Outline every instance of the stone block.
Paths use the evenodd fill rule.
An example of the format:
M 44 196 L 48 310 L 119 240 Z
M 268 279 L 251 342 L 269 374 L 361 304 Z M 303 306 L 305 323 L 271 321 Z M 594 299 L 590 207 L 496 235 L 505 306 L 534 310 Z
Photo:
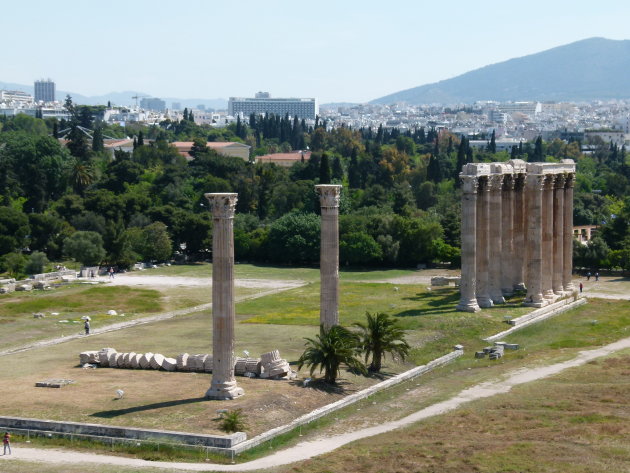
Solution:
M 153 369 L 158 370 L 162 368 L 162 364 L 164 360 L 164 356 L 160 354 L 154 354 L 150 361 L 150 367 Z
M 245 358 L 237 357 L 235 362 L 234 371 L 235 375 L 239 375 L 243 376 L 246 371 L 246 367 L 247 359 Z
M 248 358 L 246 364 L 246 373 L 252 373 L 258 375 L 260 375 L 262 368 L 261 362 L 260 359 Z
M 208 373 L 212 373 L 213 371 L 213 357 L 210 355 L 204 355 L 203 360 L 203 371 Z
M 261 362 L 264 366 L 280 359 L 280 355 L 278 350 L 273 350 L 273 351 L 266 353 L 262 354 L 261 357 Z
M 33 290 L 33 286 L 30 284 L 19 284 L 21 285 L 17 285 L 15 289 L 17 291 L 29 291 Z
M 51 288 L 50 284 L 46 281 L 42 280 L 41 281 L 37 281 L 33 283 L 33 289 L 42 290 L 46 290 Z
M 486 356 L 486 352 L 482 351 L 479 351 L 475 352 L 475 358 L 480 359 L 485 357 Z
M 98 358 L 98 352 L 96 351 L 84 351 L 86 352 L 81 352 L 79 356 L 80 360 L 79 360 L 81 365 L 85 364 L 86 363 L 94 363 Z
M 151 361 L 153 357 L 153 353 L 149 352 L 147 353 L 146 353 L 140 358 L 139 363 L 141 369 L 150 369 L 151 367 Z
M 188 363 L 188 359 L 189 357 L 188 353 L 179 354 L 176 360 L 177 370 L 180 371 L 189 371 Z
M 519 344 L 513 344 L 507 343 L 504 345 L 505 349 L 512 350 L 518 350 L 519 348 Z
M 177 360 L 174 358 L 165 357 L 163 360 L 162 364 L 162 368 L 167 371 L 171 372 L 176 371 L 177 367 Z
M 44 318 L 45 318 L 45 314 L 40 312 L 39 313 L 35 313 L 34 312 L 33 317 L 37 319 Z
M 109 358 L 111 354 L 116 353 L 116 350 L 112 348 L 103 348 L 98 352 L 99 354 L 99 360 L 100 366 L 104 367 L 108 367 L 109 365 Z

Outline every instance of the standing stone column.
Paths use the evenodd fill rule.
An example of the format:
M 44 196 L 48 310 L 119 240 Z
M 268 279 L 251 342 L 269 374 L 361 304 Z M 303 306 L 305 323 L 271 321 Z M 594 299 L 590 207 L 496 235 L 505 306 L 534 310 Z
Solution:
M 505 174 L 503 182 L 502 205 L 502 230 L 501 271 L 501 290 L 504 296 L 512 296 L 514 287 L 513 281 L 514 277 L 514 253 L 513 249 L 514 229 L 514 220 L 513 216 L 514 210 L 514 190 L 515 186 L 514 175 L 510 174 Z
M 573 189 L 575 177 L 575 173 L 568 173 L 565 180 L 564 207 L 563 218 L 564 222 L 563 239 L 563 289 L 568 292 L 573 292 L 575 289 L 572 279 L 573 259 Z
M 555 296 L 552 285 L 553 263 L 553 203 L 554 175 L 547 175 L 544 182 L 543 193 L 542 230 L 542 282 L 543 296 L 547 299 L 553 299 Z
M 477 278 L 477 302 L 480 308 L 484 308 L 493 307 L 493 302 L 489 294 L 489 277 L 488 273 L 489 267 L 489 241 L 488 237 L 489 229 L 489 191 L 488 176 L 478 177 L 478 185 L 476 227 L 476 240 L 477 266 L 476 270 Z
M 503 174 L 493 174 L 489 176 L 490 189 L 489 216 L 489 265 L 488 269 L 489 283 L 489 294 L 494 304 L 506 303 L 505 302 L 501 289 L 501 280 L 502 266 L 501 262 L 502 256 L 501 252 L 502 248 L 502 198 Z
M 341 185 L 333 185 L 323 184 L 314 186 L 320 195 L 321 216 L 320 271 L 321 284 L 320 301 L 320 323 L 329 328 L 334 325 L 338 325 L 339 319 L 338 309 L 339 305 L 339 243 L 338 214 Z
M 527 174 L 526 183 L 526 187 L 528 207 L 527 218 L 527 253 L 528 257 L 527 266 L 527 278 L 526 282 L 527 290 L 525 305 L 539 307 L 547 305 L 542 293 L 542 261 L 543 257 L 542 250 L 543 229 L 542 228 L 543 194 L 543 187 L 545 179 L 544 174 Z
M 206 394 L 207 398 L 220 400 L 233 399 L 244 394 L 243 389 L 237 386 L 234 374 L 234 333 L 235 315 L 234 292 L 234 254 L 233 221 L 237 199 L 237 193 L 206 193 L 206 197 L 209 201 L 213 217 L 213 241 L 212 245 L 213 255 L 212 288 L 213 340 L 213 369 L 211 386 Z
M 456 308 L 458 311 L 475 312 L 480 310 L 476 297 L 476 236 L 477 214 L 477 193 L 478 181 L 476 176 L 461 175 L 462 186 L 461 219 L 461 268 L 460 291 L 460 301 Z
M 557 295 L 561 295 L 564 293 L 563 282 L 563 274 L 564 268 L 563 264 L 564 252 L 563 248 L 564 242 L 564 200 L 565 174 L 557 174 L 553 191 L 553 267 L 552 284 L 553 292 Z
M 513 236 L 513 247 L 514 251 L 511 259 L 513 266 L 513 278 L 512 282 L 514 290 L 523 290 L 526 288 L 525 283 L 526 264 L 527 258 L 526 252 L 527 248 L 525 243 L 526 223 L 525 198 L 525 173 L 520 173 L 515 177 L 514 198 L 514 206 L 513 217 L 514 221 Z

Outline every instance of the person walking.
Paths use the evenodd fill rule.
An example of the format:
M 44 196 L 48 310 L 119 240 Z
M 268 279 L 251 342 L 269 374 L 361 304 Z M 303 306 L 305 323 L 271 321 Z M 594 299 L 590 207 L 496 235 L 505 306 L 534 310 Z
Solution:
M 111 267 L 110 266 L 108 271 L 110 279 L 114 279 L 115 275 L 114 269 L 115 268 Z
M 599 281 L 599 274 L 597 271 L 595 274 L 595 281 Z
M 581 294 L 583 291 L 583 283 L 580 282 L 579 286 L 579 290 Z
M 11 454 L 10 437 L 11 437 L 9 432 L 5 432 L 3 439 L 4 452 L 3 455 L 7 455 L 7 449 L 10 455 Z
M 84 323 L 85 335 L 89 335 L 90 333 L 90 322 L 87 318 Z
M 590 270 L 589 273 L 588 271 L 586 275 L 587 277 L 587 281 L 590 281 L 591 274 Z

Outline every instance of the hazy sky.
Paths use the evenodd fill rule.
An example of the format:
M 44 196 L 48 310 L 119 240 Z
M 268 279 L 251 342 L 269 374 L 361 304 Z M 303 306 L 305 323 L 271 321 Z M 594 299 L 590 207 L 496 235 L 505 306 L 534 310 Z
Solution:
M 368 0 L 241 0 L 237 1 L 191 0 L 138 0 L 76 1 L 25 0 L 1 2 L 3 46 L 0 50 L 0 81 L 30 84 L 37 78 L 51 77 L 60 89 L 92 96 L 115 91 L 136 90 L 159 97 L 206 98 L 249 96 L 262 89 L 277 97 L 316 97 L 320 103 L 339 101 L 363 102 L 401 90 L 449 78 L 476 68 L 598 35 L 611 39 L 630 39 L 630 2 L 626 0 L 467 1 L 411 0 L 372 1 Z

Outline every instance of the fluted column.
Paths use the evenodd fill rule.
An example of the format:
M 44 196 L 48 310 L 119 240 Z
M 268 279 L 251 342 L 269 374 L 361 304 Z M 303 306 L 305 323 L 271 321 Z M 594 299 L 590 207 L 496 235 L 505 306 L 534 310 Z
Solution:
M 212 249 L 213 253 L 212 286 L 213 347 L 213 369 L 211 386 L 206 394 L 207 398 L 220 400 L 233 399 L 244 394 L 243 389 L 237 386 L 234 374 L 234 335 L 235 315 L 234 292 L 234 253 L 233 222 L 237 197 L 237 193 L 206 193 L 206 197 L 209 201 L 213 217 L 213 238 Z
M 472 176 L 462 175 L 461 228 L 461 268 L 460 291 L 460 301 L 456 308 L 457 310 L 469 312 L 476 312 L 480 310 L 476 297 L 476 236 L 477 214 L 477 193 L 478 181 L 476 176 Z
M 339 239 L 338 216 L 341 185 L 333 185 L 323 184 L 314 186 L 320 195 L 321 215 L 320 271 L 321 284 L 320 301 L 320 324 L 327 328 L 339 324 Z
M 572 293 L 575 289 L 572 279 L 573 257 L 573 189 L 575 177 L 574 173 L 568 173 L 565 180 L 564 201 L 564 207 L 563 218 L 564 222 L 563 241 L 563 280 L 562 282 L 564 290 Z
M 489 294 L 494 304 L 505 303 L 501 288 L 501 279 L 502 267 L 501 263 L 502 255 L 501 251 L 502 249 L 502 198 L 503 174 L 495 174 L 489 176 L 490 186 L 489 221 L 489 266 L 488 270 L 489 280 Z
M 542 262 L 543 256 L 542 251 L 543 229 L 542 225 L 543 203 L 543 187 L 545 180 L 545 176 L 541 174 L 528 174 L 526 181 L 526 189 L 528 206 L 527 217 L 527 253 L 528 257 L 527 264 L 527 278 L 526 282 L 527 290 L 525 305 L 540 307 L 547 305 L 542 293 Z
M 514 226 L 513 212 L 514 210 L 514 176 L 511 174 L 506 174 L 503 180 L 502 205 L 502 231 L 501 242 L 502 246 L 501 253 L 501 290 L 504 296 L 511 296 L 513 293 L 514 253 L 513 248 Z
M 477 266 L 476 270 L 477 276 L 477 302 L 480 308 L 484 308 L 493 307 L 493 302 L 489 294 L 489 277 L 488 273 L 489 267 L 489 241 L 488 237 L 489 227 L 489 186 L 487 177 L 480 177 L 478 180 L 478 185 L 476 227 L 476 238 Z
M 527 260 L 525 240 L 526 227 L 525 194 L 525 174 L 522 173 L 517 175 L 515 179 L 513 221 L 514 219 L 513 238 L 513 245 L 514 251 L 511 259 L 513 266 L 513 278 L 512 282 L 514 290 L 525 290 L 525 284 L 526 262 Z
M 557 174 L 555 181 L 553 192 L 553 265 L 552 285 L 553 291 L 556 295 L 561 295 L 564 293 L 563 282 L 563 274 L 564 268 L 563 264 L 564 252 L 563 248 L 564 244 L 564 200 L 565 174 Z
M 543 194 L 542 229 L 543 234 L 542 245 L 542 282 L 543 296 L 547 299 L 553 299 L 555 296 L 552 286 L 553 262 L 553 203 L 554 175 L 547 175 L 544 183 Z

